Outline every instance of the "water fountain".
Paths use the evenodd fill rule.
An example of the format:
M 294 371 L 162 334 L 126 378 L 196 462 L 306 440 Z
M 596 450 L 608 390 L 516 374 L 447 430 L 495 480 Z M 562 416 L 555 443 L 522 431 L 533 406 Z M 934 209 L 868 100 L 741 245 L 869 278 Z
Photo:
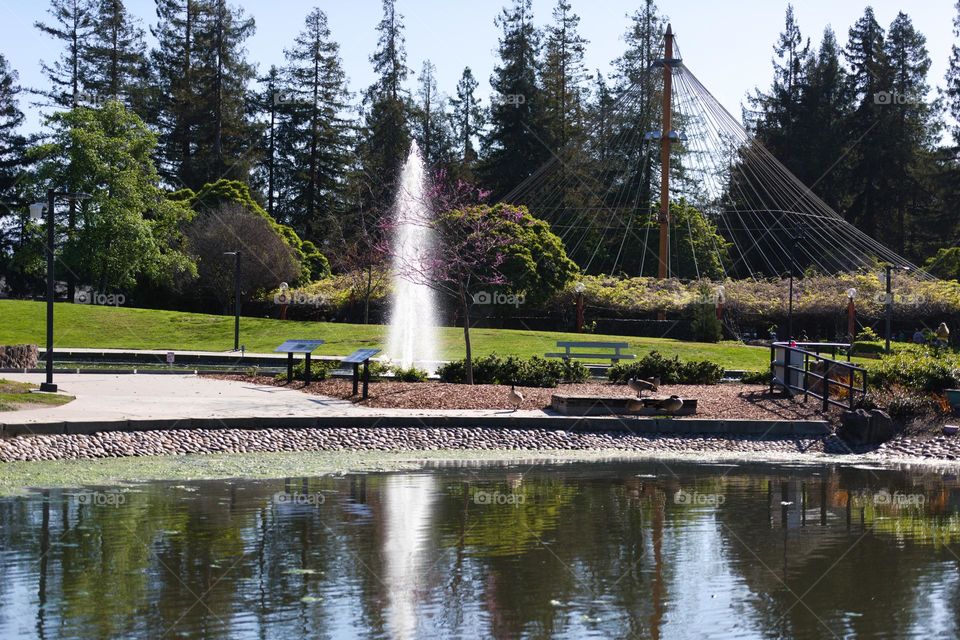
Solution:
M 434 240 L 430 223 L 432 213 L 427 196 L 427 180 L 424 163 L 418 145 L 414 141 L 401 173 L 393 211 L 394 219 L 392 227 L 392 291 L 389 314 L 389 328 L 386 355 L 393 362 L 405 368 L 414 366 L 432 373 L 436 369 L 437 321 L 438 315 L 435 291 L 422 282 L 427 260 Z

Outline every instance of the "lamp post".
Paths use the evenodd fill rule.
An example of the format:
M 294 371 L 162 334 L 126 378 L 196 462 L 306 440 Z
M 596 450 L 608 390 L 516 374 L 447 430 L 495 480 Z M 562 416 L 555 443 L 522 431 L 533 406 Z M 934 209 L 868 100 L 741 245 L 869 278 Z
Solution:
M 240 325 L 241 302 L 240 291 L 240 261 L 241 253 L 238 249 L 237 251 L 225 252 L 224 255 L 231 255 L 235 257 L 234 281 L 235 315 L 234 338 L 234 351 L 240 351 L 239 339 Z
M 40 385 L 40 391 L 51 392 L 56 392 L 58 388 L 53 381 L 54 318 L 55 276 L 55 199 L 59 197 L 72 201 L 80 201 L 90 198 L 89 194 L 78 192 L 58 192 L 53 189 L 48 189 L 46 203 L 36 203 L 29 206 L 31 219 L 38 221 L 41 219 L 45 210 L 47 217 L 46 222 L 47 228 L 46 239 L 47 269 L 46 302 L 46 381 Z
M 585 286 L 583 282 L 577 282 L 574 288 L 576 295 L 576 333 L 582 333 L 584 322 L 584 296 Z
M 910 271 L 909 267 L 899 266 L 889 263 L 884 266 L 885 272 L 885 346 L 885 350 L 888 355 L 891 351 L 890 347 L 892 327 L 893 304 L 892 287 L 892 270 L 897 269 L 905 271 Z
M 787 341 L 793 340 L 793 295 L 794 273 L 796 269 L 796 246 L 805 239 L 803 225 L 797 225 L 795 235 L 791 238 L 790 245 L 790 260 L 789 283 L 788 317 L 787 322 Z
M 847 291 L 848 303 L 847 307 L 848 333 L 848 337 L 851 344 L 855 341 L 856 333 L 856 315 L 855 298 L 857 294 L 857 290 L 851 287 Z

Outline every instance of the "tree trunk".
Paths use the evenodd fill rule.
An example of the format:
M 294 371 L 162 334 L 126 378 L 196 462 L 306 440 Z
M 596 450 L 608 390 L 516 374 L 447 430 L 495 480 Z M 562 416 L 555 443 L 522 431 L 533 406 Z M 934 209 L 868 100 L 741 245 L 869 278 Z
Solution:
M 372 266 L 368 265 L 367 270 L 367 279 L 364 300 L 363 324 L 369 324 L 369 315 L 370 299 L 372 291 Z
M 465 362 L 466 384 L 473 386 L 474 382 L 472 360 L 472 353 L 469 329 L 470 329 L 469 306 L 467 299 L 466 292 L 462 284 L 459 289 L 461 310 L 463 317 L 463 325 L 465 345 Z

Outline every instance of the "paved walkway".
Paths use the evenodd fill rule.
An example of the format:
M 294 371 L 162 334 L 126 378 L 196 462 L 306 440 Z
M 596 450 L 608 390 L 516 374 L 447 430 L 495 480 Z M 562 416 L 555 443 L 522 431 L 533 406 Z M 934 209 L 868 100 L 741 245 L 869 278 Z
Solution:
M 273 416 L 281 417 L 352 416 L 517 416 L 547 416 L 544 411 L 474 410 L 419 410 L 370 408 L 357 406 L 348 401 L 311 395 L 285 388 L 186 375 L 158 375 L 62 374 L 54 377 L 60 391 L 76 397 L 74 401 L 62 406 L 0 413 L 0 423 L 41 423 L 62 421 L 91 422 L 108 420 L 252 417 Z M 3 378 L 37 384 L 44 380 L 43 374 L 5 374 Z

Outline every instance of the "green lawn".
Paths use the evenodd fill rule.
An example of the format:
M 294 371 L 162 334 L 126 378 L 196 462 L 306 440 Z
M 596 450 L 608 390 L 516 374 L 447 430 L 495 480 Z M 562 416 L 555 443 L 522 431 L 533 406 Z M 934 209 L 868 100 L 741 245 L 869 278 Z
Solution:
M 36 386 L 31 384 L 0 379 L 0 411 L 10 411 L 30 406 L 47 405 L 60 405 L 69 402 L 74 397 L 63 395 L 30 393 Z
M 65 347 L 197 350 L 222 351 L 233 347 L 233 317 L 200 314 L 62 303 L 55 306 L 55 344 Z M 655 349 L 668 356 L 678 355 L 683 359 L 709 359 L 729 369 L 763 369 L 769 365 L 769 351 L 761 347 L 749 347 L 735 342 L 709 343 L 684 342 L 670 339 L 611 336 L 517 330 L 473 329 L 471 335 L 475 355 L 496 354 L 527 357 L 553 351 L 557 340 L 614 340 L 628 342 L 639 356 Z M 327 341 L 316 353 L 320 355 L 345 355 L 362 346 L 382 347 L 387 328 L 382 325 L 358 325 L 338 323 L 282 321 L 273 319 L 241 318 L 241 343 L 251 352 L 270 352 L 283 341 L 290 338 L 313 338 Z M 44 344 L 45 304 L 38 302 L 0 300 L 0 344 L 31 343 Z M 441 328 L 440 356 L 444 359 L 458 359 L 464 356 L 462 328 Z

